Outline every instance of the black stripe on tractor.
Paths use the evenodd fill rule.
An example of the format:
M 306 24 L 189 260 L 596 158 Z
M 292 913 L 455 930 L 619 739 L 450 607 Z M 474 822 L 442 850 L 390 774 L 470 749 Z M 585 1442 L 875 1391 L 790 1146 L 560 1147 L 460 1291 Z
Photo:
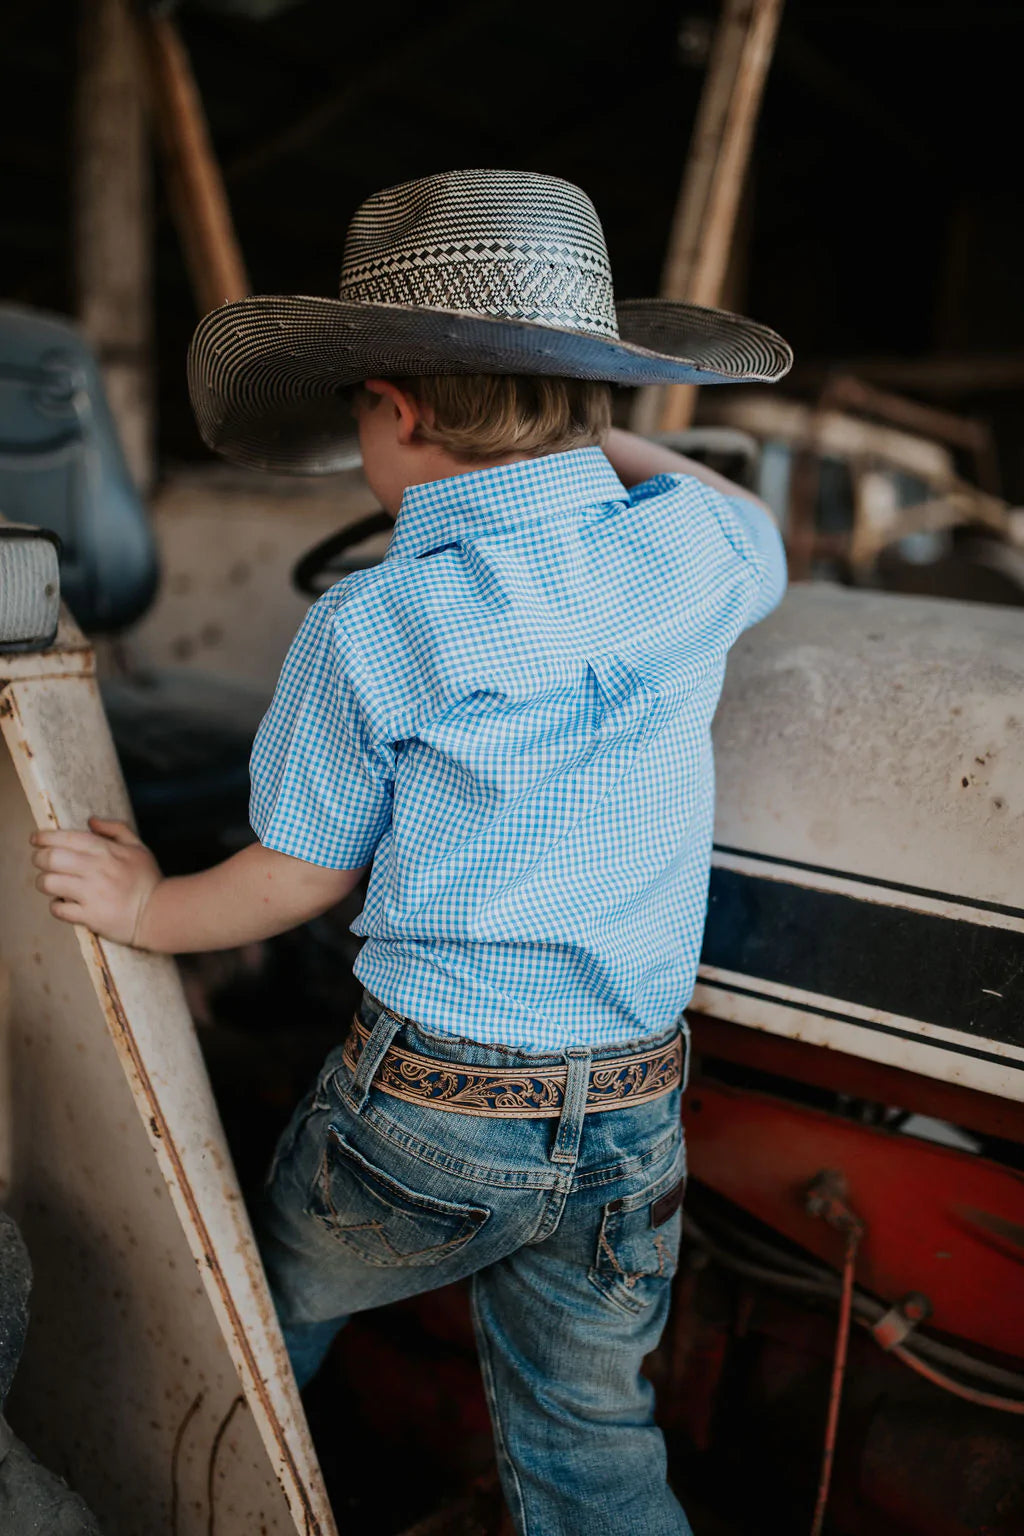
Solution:
M 701 963 L 749 978 L 789 986 L 853 1004 L 1024 1047 L 1024 935 L 1006 929 L 943 917 L 713 867 Z
M 916 1032 L 835 1010 L 830 1010 L 728 982 L 713 981 L 708 979 L 702 985 L 721 990 L 729 995 L 747 997 L 822 1018 L 835 1021 L 910 1041 L 917 1045 L 925 1044 L 940 1050 L 948 1050 L 960 1055 L 1024 1071 L 1024 1061 Z
M 715 852 L 776 865 L 788 869 L 829 876 L 861 884 L 941 901 L 983 911 L 1024 919 L 1024 909 L 1017 908 L 980 899 L 896 882 L 873 876 L 867 876 L 844 870 L 797 861 L 715 843 Z

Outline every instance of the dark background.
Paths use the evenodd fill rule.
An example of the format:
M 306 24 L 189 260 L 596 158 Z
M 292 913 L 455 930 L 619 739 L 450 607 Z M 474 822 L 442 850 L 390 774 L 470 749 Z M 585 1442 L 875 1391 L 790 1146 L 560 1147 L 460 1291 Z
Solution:
M 429 6 L 398 0 L 376 5 L 304 0 L 285 6 L 242 0 L 192 0 L 175 12 L 200 85 L 255 291 L 333 292 L 345 226 L 356 203 L 379 187 L 438 169 L 475 165 L 541 170 L 569 177 L 590 192 L 605 223 L 620 298 L 655 293 L 703 74 L 705 42 L 718 6 L 651 0 L 601 6 L 504 0 Z M 787 1 L 756 140 L 750 184 L 738 234 L 733 301 L 784 333 L 799 358 L 791 387 L 806 392 L 820 375 L 814 365 L 893 355 L 1024 353 L 1024 312 L 1018 298 L 1024 226 L 1020 171 L 1023 5 Z M 71 115 L 78 10 L 70 0 L 22 1 L 6 11 L 0 63 L 0 153 L 3 169 L 3 297 L 62 311 L 74 309 L 70 211 Z M 185 397 L 183 359 L 196 312 L 158 176 L 157 309 L 161 452 L 177 460 L 203 457 Z M 1008 496 L 1024 501 L 1024 453 L 1018 429 L 1024 393 L 1004 390 L 929 397 L 994 421 Z

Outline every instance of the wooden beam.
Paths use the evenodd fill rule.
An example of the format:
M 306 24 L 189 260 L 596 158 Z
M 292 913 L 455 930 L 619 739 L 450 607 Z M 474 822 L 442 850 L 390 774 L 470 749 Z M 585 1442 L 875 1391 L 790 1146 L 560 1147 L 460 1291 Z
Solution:
M 661 297 L 710 307 L 719 303 L 729 264 L 730 252 L 758 114 L 781 15 L 782 0 L 724 0 L 710 58 L 670 237 L 661 286 Z M 683 385 L 639 392 L 633 422 L 638 430 L 683 430 L 691 423 L 695 401 L 695 387 Z
M 997 456 L 992 428 L 988 422 L 956 413 L 882 390 L 850 375 L 838 374 L 827 381 L 819 405 L 823 407 L 858 412 L 877 417 L 895 426 L 965 451 L 971 455 L 979 487 L 991 495 L 998 496 L 1001 488 Z
M 839 366 L 858 378 L 883 387 L 936 397 L 952 397 L 991 392 L 1024 390 L 1024 350 L 999 353 L 940 353 L 916 358 L 886 357 L 853 358 L 840 361 L 809 360 L 796 366 L 792 381 L 801 388 L 821 387 Z
M 708 422 L 734 427 L 759 439 L 777 439 L 790 444 L 796 452 L 809 451 L 815 458 L 832 457 L 851 462 L 880 463 L 921 479 L 939 493 L 952 488 L 956 478 L 951 452 L 945 445 L 883 423 L 868 421 L 838 410 L 807 405 L 761 388 L 709 399 L 703 413 Z
M 220 169 L 212 147 L 204 110 L 185 47 L 169 15 L 149 13 L 142 23 L 149 68 L 153 111 L 166 165 L 170 206 L 180 238 L 198 310 L 202 315 L 221 304 L 245 297 L 252 290 L 236 235 Z
M 14 1101 L 11 1062 L 11 1025 L 10 970 L 0 962 L 0 1204 L 6 1205 L 9 1195 L 13 1171 L 13 1107 Z
M 79 65 L 74 108 L 74 243 L 78 317 L 85 334 L 98 354 L 109 399 L 129 466 L 140 489 L 147 489 L 152 479 L 152 410 L 151 171 L 135 27 L 128 0 L 83 0 L 79 38 Z

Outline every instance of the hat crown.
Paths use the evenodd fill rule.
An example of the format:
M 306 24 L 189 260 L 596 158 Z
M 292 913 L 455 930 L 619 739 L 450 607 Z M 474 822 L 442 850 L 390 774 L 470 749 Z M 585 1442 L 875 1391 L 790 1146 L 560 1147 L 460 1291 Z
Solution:
M 586 194 L 569 182 L 537 173 L 473 170 L 431 175 L 372 195 L 355 213 L 346 239 L 340 284 L 341 300 L 474 313 L 618 338 L 610 265 L 603 233 L 595 208 Z

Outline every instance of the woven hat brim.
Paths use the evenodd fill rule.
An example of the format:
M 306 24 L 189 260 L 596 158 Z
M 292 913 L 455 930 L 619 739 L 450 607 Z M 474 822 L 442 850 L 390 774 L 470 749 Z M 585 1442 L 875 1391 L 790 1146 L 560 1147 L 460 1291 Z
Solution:
M 471 312 L 379 305 L 303 296 L 257 296 L 225 305 L 207 314 L 195 332 L 188 357 L 189 394 L 205 444 L 239 465 L 282 473 L 326 475 L 359 462 L 352 424 L 338 393 L 366 378 L 444 373 L 549 374 L 636 386 L 678 383 L 708 384 L 775 382 L 792 365 L 792 352 L 783 339 L 764 326 L 726 312 L 659 300 L 631 301 L 618 306 L 620 340 L 525 321 L 494 318 Z

